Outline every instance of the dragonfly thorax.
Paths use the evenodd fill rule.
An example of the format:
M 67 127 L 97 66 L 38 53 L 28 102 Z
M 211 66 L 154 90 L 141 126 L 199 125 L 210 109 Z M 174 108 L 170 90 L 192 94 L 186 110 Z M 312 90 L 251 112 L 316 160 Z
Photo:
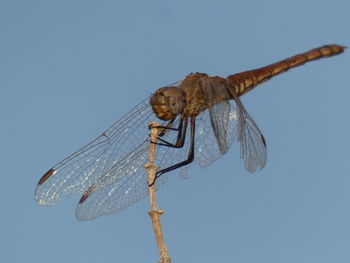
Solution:
M 167 86 L 157 90 L 154 95 L 150 99 L 150 103 L 152 107 L 153 111 L 158 118 L 162 120 L 170 120 L 174 118 L 184 110 L 184 104 L 183 93 L 180 88 L 173 86 Z

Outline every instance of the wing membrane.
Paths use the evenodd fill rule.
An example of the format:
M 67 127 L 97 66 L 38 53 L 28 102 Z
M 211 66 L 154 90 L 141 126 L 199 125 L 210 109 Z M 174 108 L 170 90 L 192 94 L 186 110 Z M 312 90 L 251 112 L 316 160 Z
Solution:
M 258 127 L 254 121 L 245 109 L 239 99 L 240 98 L 236 98 L 235 101 L 237 105 L 238 113 L 239 118 L 237 123 L 238 125 L 238 139 L 240 143 L 240 152 L 241 158 L 245 164 L 245 169 L 253 174 L 258 168 L 260 170 L 265 167 L 266 161 L 266 143 L 264 138 Z
M 86 192 L 90 186 L 96 183 L 101 176 L 106 174 L 131 152 L 138 150 L 148 138 L 147 122 L 155 119 L 151 108 L 149 104 L 149 98 L 147 98 L 112 126 L 93 141 L 56 165 L 40 180 L 36 188 L 35 197 L 39 204 L 46 205 L 54 205 L 57 200 L 63 195 L 67 195 Z
M 225 86 L 228 84 L 214 77 L 213 78 L 202 80 L 203 93 L 205 94 L 209 112 L 209 117 L 207 111 L 203 112 L 199 117 L 200 121 L 196 128 L 199 130 L 197 138 L 197 156 L 196 160 L 202 166 L 206 166 L 226 153 L 231 144 L 236 140 L 240 143 L 240 158 L 244 161 L 246 170 L 253 173 L 258 169 L 262 169 L 265 165 L 266 161 L 266 146 L 264 138 L 259 129 L 244 107 L 237 95 L 230 89 Z M 210 118 L 211 129 L 207 126 Z M 217 145 L 214 145 L 213 138 L 215 138 Z M 232 99 L 230 104 L 229 99 Z

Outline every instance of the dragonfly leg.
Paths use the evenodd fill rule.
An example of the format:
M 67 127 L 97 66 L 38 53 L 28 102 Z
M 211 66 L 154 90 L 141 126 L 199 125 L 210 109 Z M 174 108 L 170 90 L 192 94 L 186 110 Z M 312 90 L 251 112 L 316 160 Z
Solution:
M 165 133 L 163 130 L 158 137 L 158 141 L 159 139 L 160 143 L 156 142 L 151 142 L 159 145 L 166 146 L 168 147 L 179 148 L 183 147 L 185 140 L 187 128 L 188 120 L 188 118 L 181 117 L 180 119 L 178 128 L 174 128 L 170 126 L 173 122 L 173 120 L 169 122 L 167 126 L 156 126 L 152 128 L 163 128 L 164 130 L 169 129 L 178 131 L 176 142 L 174 143 L 169 142 L 161 138 L 159 138 L 165 134 Z
M 169 121 L 166 125 L 167 126 L 158 125 L 160 126 L 149 126 L 149 129 L 154 128 L 160 129 L 159 135 L 157 136 L 161 137 L 164 136 L 167 132 L 169 130 L 173 130 L 178 131 L 178 128 L 174 128 L 173 125 L 176 118 L 173 118 L 173 119 Z
M 191 130 L 190 145 L 187 159 L 183 161 L 166 168 L 161 170 L 157 172 L 154 181 L 148 186 L 152 186 L 159 177 L 163 174 L 171 171 L 186 165 L 190 163 L 194 160 L 194 150 L 195 130 L 195 117 L 191 117 Z M 187 129 L 187 119 L 185 122 L 185 126 Z

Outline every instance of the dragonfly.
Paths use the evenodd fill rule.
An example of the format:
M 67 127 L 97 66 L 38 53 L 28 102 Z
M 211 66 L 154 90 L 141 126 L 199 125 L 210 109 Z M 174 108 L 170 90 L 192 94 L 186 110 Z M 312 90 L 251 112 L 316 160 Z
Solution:
M 204 167 L 226 154 L 232 144 L 237 143 L 240 147 L 240 155 L 246 170 L 252 173 L 263 168 L 266 163 L 266 142 L 260 130 L 241 102 L 240 97 L 250 91 L 258 85 L 290 69 L 311 61 L 340 54 L 346 47 L 334 44 L 322 46 L 263 67 L 231 75 L 225 78 L 217 76 L 210 76 L 204 73 L 191 73 L 181 80 L 159 89 L 140 103 L 94 140 L 48 170 L 41 178 L 36 186 L 35 195 L 36 201 L 42 205 L 54 205 L 62 196 L 78 193 L 82 195 L 76 207 L 76 216 L 78 220 L 91 220 L 99 216 L 116 213 L 126 208 L 147 195 L 149 186 L 147 174 L 143 167 L 147 160 L 150 141 L 148 123 L 158 118 L 160 123 L 160 131 L 157 142 L 156 163 L 160 168 L 153 183 L 157 190 L 167 182 L 169 172 L 194 162 Z

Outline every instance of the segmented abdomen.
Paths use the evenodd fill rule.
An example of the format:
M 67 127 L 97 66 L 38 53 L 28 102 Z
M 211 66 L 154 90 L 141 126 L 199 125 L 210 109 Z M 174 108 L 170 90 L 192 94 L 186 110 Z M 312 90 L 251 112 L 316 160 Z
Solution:
M 228 82 L 233 85 L 235 91 L 238 96 L 242 95 L 251 90 L 256 86 L 261 83 L 268 80 L 273 77 L 277 75 L 287 71 L 291 68 L 296 67 L 302 65 L 307 62 L 315 60 L 326 57 L 330 57 L 341 53 L 344 51 L 345 47 L 338 45 L 325 45 L 291 57 L 280 61 L 276 63 L 265 66 L 260 68 L 231 75 L 226 78 Z

